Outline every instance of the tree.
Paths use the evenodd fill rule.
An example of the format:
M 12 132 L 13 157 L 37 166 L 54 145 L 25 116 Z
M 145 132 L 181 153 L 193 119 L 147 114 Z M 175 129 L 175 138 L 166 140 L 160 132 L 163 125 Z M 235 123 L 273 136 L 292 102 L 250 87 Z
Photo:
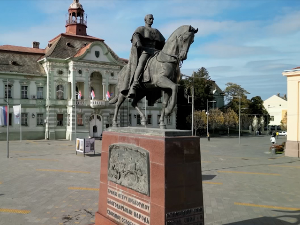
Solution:
M 194 100 L 195 110 L 202 110 L 206 109 L 206 103 L 208 98 L 208 102 L 209 101 L 213 100 L 213 95 L 212 97 L 211 90 L 213 85 L 213 81 L 210 80 L 209 72 L 203 67 L 201 67 L 198 71 L 193 73 L 191 77 L 188 78 L 183 80 L 185 88 L 188 90 L 188 95 L 192 95 L 192 86 L 194 89 Z
M 228 129 L 228 136 L 229 134 L 229 128 L 235 126 L 238 122 L 238 117 L 236 113 L 230 108 L 229 107 L 223 115 L 224 117 L 224 124 Z
M 267 114 L 268 114 L 268 112 L 265 108 L 263 104 L 263 101 L 260 96 L 256 96 L 252 98 L 251 98 L 248 108 L 249 113 L 254 114 L 262 115 Z
M 227 82 L 229 83 L 226 83 L 226 89 L 225 87 L 224 91 L 226 98 L 227 101 L 231 101 L 235 95 L 236 96 L 246 97 L 247 94 L 251 94 L 239 85 L 231 82 Z
M 206 113 L 205 111 L 194 111 L 194 115 L 193 128 L 195 129 L 195 133 L 197 134 L 197 130 L 199 129 L 203 129 L 207 126 L 207 122 Z M 192 122 L 192 114 L 187 117 L 187 122 L 191 124 Z
M 249 94 L 251 94 L 239 85 L 231 82 L 230 82 L 225 85 L 227 86 L 224 90 L 225 95 L 228 102 L 225 108 L 230 108 L 235 112 L 238 114 L 239 112 L 239 107 L 242 109 L 248 109 L 250 101 L 251 100 L 248 100 L 246 95 Z M 241 98 L 240 100 L 237 96 L 240 96 Z M 245 110 L 244 113 L 246 112 Z
M 268 124 L 270 120 L 270 116 L 268 112 L 265 108 L 263 104 L 263 101 L 260 96 L 256 96 L 252 98 L 251 99 L 248 108 L 248 113 L 251 114 L 257 115 L 259 117 L 263 116 L 264 117 L 259 120 L 264 120 L 264 124 L 261 128 L 261 126 L 258 126 L 259 129 L 260 127 L 262 132 L 264 129 L 264 125 L 268 125 Z
M 224 124 L 224 118 L 223 113 L 220 109 L 216 108 L 217 109 L 210 109 L 209 112 L 209 126 L 215 128 L 217 128 Z
M 281 121 L 281 129 L 286 131 L 287 129 L 287 111 L 286 113 L 285 111 L 284 116 Z

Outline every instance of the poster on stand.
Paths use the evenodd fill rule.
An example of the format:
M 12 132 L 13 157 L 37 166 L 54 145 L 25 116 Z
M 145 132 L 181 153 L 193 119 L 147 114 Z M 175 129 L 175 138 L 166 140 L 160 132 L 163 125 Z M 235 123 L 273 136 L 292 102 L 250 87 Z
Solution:
M 82 139 L 76 138 L 76 151 L 80 152 L 84 152 L 84 146 L 85 148 L 84 143 L 84 139 Z
M 91 152 L 95 152 L 95 139 L 93 138 L 85 138 L 85 153 Z

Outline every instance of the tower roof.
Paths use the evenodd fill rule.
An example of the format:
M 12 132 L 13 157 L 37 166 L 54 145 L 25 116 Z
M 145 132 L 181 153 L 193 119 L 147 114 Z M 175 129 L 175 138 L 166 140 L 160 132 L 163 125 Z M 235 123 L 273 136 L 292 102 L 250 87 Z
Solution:
M 70 6 L 69 9 L 79 9 L 77 8 L 83 9 L 82 5 L 79 3 L 79 0 L 73 0 L 73 2 Z

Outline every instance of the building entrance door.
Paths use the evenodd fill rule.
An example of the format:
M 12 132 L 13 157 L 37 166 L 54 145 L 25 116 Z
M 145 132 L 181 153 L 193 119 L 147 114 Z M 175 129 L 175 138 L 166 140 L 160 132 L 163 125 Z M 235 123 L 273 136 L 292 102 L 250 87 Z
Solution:
M 101 136 L 102 132 L 102 119 L 100 115 L 94 114 L 92 116 L 91 114 L 90 121 L 90 137 L 92 137 L 96 138 Z

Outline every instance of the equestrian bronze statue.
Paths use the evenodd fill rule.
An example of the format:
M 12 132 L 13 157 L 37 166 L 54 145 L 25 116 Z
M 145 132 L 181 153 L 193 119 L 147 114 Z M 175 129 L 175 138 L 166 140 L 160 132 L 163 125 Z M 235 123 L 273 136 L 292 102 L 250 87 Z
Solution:
M 142 125 L 146 125 L 147 120 L 144 114 L 138 107 L 137 103 L 146 96 L 149 106 L 153 106 L 154 103 L 163 96 L 162 108 L 160 120 L 160 128 L 165 129 L 164 117 L 170 115 L 176 105 L 177 99 L 177 92 L 178 88 L 177 84 L 181 78 L 180 67 L 182 62 L 187 59 L 187 55 L 190 45 L 193 43 L 195 34 L 198 30 L 189 25 L 183 25 L 176 29 L 164 44 L 164 39 L 160 32 L 150 27 L 140 27 L 135 31 L 140 31 L 137 39 L 134 35 L 138 32 L 134 33 L 132 41 L 133 45 L 131 51 L 131 55 L 128 63 L 120 72 L 118 76 L 118 92 L 114 98 L 109 101 L 110 104 L 116 104 L 114 113 L 113 124 L 114 128 L 118 126 L 117 117 L 120 107 L 126 98 L 132 98 L 132 106 L 137 110 L 140 115 Z M 145 24 L 147 24 L 147 17 L 151 18 L 152 14 L 145 17 Z M 143 63 L 138 61 L 142 57 Z

